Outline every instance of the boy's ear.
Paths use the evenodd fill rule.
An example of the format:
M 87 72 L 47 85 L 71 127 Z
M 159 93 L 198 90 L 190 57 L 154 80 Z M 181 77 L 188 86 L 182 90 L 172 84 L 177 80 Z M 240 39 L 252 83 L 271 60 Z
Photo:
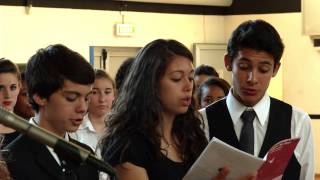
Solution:
M 44 106 L 46 104 L 47 100 L 46 98 L 41 97 L 37 94 L 34 94 L 33 97 L 32 97 L 35 102 L 40 106 Z
M 227 54 L 224 56 L 224 60 L 225 66 L 228 71 L 232 71 L 232 64 L 230 56 Z
M 275 64 L 272 77 L 275 77 L 281 65 L 281 63 L 276 63 L 278 64 Z

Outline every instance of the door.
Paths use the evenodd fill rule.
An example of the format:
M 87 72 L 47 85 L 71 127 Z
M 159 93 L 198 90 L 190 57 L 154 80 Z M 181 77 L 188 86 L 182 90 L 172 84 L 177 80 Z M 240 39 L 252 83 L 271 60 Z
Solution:
M 93 66 L 94 68 L 98 68 L 103 69 L 113 78 L 115 78 L 116 73 L 118 69 L 123 62 L 130 57 L 135 57 L 140 49 L 140 47 L 120 47 L 100 46 L 91 46 L 90 49 L 90 62 Z
M 219 77 L 224 79 L 230 83 L 231 85 L 231 72 L 227 71 L 224 65 L 224 56 L 226 53 L 227 44 L 204 43 L 195 43 L 194 46 L 194 50 L 195 66 L 200 66 L 198 65 L 204 64 L 212 66 L 219 73 Z

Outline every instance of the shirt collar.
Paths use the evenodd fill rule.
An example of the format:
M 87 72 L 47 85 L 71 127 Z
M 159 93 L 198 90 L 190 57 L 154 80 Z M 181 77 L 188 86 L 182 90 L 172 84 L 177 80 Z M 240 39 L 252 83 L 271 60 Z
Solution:
M 37 112 L 33 118 L 32 116 L 29 120 L 29 123 L 35 126 L 39 127 L 40 117 L 38 113 Z M 67 141 L 69 141 L 69 137 L 68 133 L 65 133 L 64 139 Z
M 244 110 L 248 109 L 247 108 L 253 108 L 257 116 L 259 122 L 262 126 L 267 122 L 270 109 L 270 98 L 268 94 L 266 92 L 263 97 L 256 105 L 252 107 L 248 107 L 239 102 L 234 96 L 232 92 L 232 90 L 231 88 L 226 99 L 227 107 L 233 122 L 235 125 L 240 119 L 240 117 Z
M 40 118 L 39 113 L 35 113 L 35 116 L 30 118 L 29 120 L 29 124 L 30 123 L 34 125 L 38 126 L 39 122 L 40 122 Z
M 78 129 L 88 129 L 89 131 L 96 132 L 96 131 L 93 126 L 89 118 L 88 113 L 84 116 L 82 124 L 80 125 Z

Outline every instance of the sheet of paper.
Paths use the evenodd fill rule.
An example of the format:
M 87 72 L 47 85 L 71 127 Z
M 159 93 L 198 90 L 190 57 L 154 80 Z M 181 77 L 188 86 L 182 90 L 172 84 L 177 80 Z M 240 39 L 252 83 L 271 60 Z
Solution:
M 256 171 L 264 162 L 264 160 L 246 153 L 231 146 L 227 144 L 216 138 L 212 138 L 212 139 L 206 148 L 190 169 L 184 178 L 184 180 L 211 180 L 215 176 L 216 176 L 220 168 L 227 166 L 232 170 L 226 179 L 231 180 L 237 177 L 240 177 Z

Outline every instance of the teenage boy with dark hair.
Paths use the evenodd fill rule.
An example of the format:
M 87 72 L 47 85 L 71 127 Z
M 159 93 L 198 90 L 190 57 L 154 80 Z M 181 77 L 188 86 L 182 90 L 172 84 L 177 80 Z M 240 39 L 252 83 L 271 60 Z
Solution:
M 294 180 L 298 179 L 303 180 L 309 180 L 314 179 L 314 168 L 313 141 L 309 116 L 301 110 L 286 103 L 271 97 L 266 93 L 271 79 L 277 74 L 280 66 L 280 61 L 284 48 L 282 41 L 278 33 L 273 26 L 262 20 L 256 20 L 254 21 L 247 21 L 243 23 L 234 31 L 228 44 L 227 53 L 224 60 L 225 64 L 227 70 L 232 72 L 232 88 L 226 98 L 215 103 L 200 111 L 204 117 L 204 121 L 208 123 L 210 138 L 215 137 L 237 148 L 260 157 L 264 157 L 271 146 L 283 139 L 299 137 L 300 141 L 286 169 L 282 179 Z M 251 121 L 247 119 L 244 114 L 252 116 Z
M 36 54 L 32 56 L 28 62 L 26 70 L 26 80 L 28 88 L 28 92 L 32 106 L 36 112 L 35 117 L 31 119 L 32 123 L 36 124 L 40 127 L 45 129 L 67 140 L 77 144 L 89 150 L 89 147 L 74 140 L 68 137 L 67 132 L 73 132 L 77 130 L 87 110 L 89 97 L 91 93 L 94 80 L 94 72 L 91 66 L 82 56 L 62 45 L 53 45 L 44 49 L 40 49 Z M 7 161 L 9 170 L 12 176 L 15 180 L 56 179 L 70 179 L 77 180 L 98 179 L 98 171 L 92 167 L 86 164 L 77 164 L 73 163 L 61 154 L 57 153 L 51 148 L 45 145 L 41 144 L 25 135 L 22 135 L 7 147 L 9 151 L 9 158 Z

